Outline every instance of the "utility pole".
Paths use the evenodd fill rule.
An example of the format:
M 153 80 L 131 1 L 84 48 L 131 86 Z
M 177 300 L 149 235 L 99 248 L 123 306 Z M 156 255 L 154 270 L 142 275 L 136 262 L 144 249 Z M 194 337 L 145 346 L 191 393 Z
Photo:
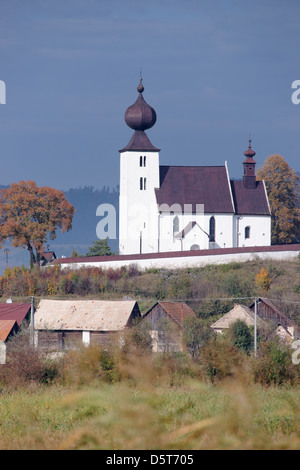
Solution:
M 257 353 L 257 300 L 255 297 L 255 304 L 254 321 L 254 355 L 256 359 Z
M 34 333 L 35 335 L 34 328 L 34 298 L 35 297 L 31 296 L 31 315 L 30 332 L 30 341 L 31 347 L 33 347 L 35 346 L 35 342 Z

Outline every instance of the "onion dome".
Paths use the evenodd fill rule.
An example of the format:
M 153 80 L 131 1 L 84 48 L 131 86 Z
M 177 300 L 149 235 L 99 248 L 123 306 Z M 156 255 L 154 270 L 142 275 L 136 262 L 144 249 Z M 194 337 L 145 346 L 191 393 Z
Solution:
M 142 83 L 142 79 L 140 79 L 140 82 L 137 88 L 137 90 L 139 93 L 138 97 L 134 104 L 129 107 L 128 108 L 125 113 L 125 121 L 128 126 L 136 131 L 143 131 L 152 127 L 153 127 L 156 121 L 156 113 L 154 109 L 149 105 L 145 101 L 142 94 L 144 90 L 144 87 Z
M 152 144 L 144 130 L 152 128 L 156 121 L 156 112 L 151 106 L 147 104 L 142 95 L 144 88 L 141 77 L 137 90 L 139 94 L 134 104 L 127 108 L 125 115 L 125 122 L 134 132 L 128 144 L 119 152 L 130 151 L 149 151 L 156 152 L 161 150 Z
M 256 153 L 252 148 L 251 143 L 251 139 L 249 139 L 249 143 L 248 148 L 244 153 L 244 154 L 246 157 L 246 158 L 245 162 L 249 161 L 253 163 L 253 157 L 254 157 Z M 248 160 L 249 159 L 251 160 Z

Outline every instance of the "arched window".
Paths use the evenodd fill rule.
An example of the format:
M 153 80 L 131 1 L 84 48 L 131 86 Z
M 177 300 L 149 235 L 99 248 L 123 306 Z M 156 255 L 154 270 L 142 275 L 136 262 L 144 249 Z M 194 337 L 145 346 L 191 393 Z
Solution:
M 201 249 L 199 248 L 201 247 L 197 244 L 193 244 L 190 248 L 190 251 L 197 250 Z
M 250 226 L 246 226 L 245 229 L 245 239 L 251 238 L 250 237 Z
M 179 219 L 177 215 L 175 218 L 174 216 L 173 223 L 173 236 L 177 233 L 179 232 Z
M 215 219 L 213 215 L 210 219 L 209 224 L 209 238 L 210 242 L 215 242 Z

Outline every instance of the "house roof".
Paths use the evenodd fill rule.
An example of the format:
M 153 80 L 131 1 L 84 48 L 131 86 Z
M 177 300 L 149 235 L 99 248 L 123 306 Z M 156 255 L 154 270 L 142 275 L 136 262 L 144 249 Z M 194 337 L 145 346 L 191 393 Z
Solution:
M 123 330 L 129 325 L 132 312 L 137 310 L 137 316 L 141 315 L 136 301 L 110 301 L 88 300 L 49 300 L 42 299 L 35 314 L 35 328 L 38 330 L 76 330 L 99 331 L 118 331 Z
M 9 335 L 17 323 L 15 320 L 0 320 L 0 341 L 6 341 Z
M 17 321 L 18 325 L 20 326 L 29 312 L 31 308 L 31 304 L 29 303 L 0 303 L 0 320 L 13 320 Z
M 254 312 L 247 307 L 247 306 L 236 304 L 232 310 L 223 316 L 221 318 L 211 325 L 211 328 L 216 329 L 224 329 L 229 328 L 231 324 L 237 320 L 241 320 L 245 322 L 249 326 L 254 326 L 255 316 Z M 261 326 L 264 322 L 261 319 L 257 317 L 257 324 Z
M 41 258 L 43 258 L 49 262 L 54 259 L 56 259 L 56 255 L 54 251 L 46 251 L 48 252 L 43 252 L 41 256 Z
M 226 168 L 225 166 L 201 166 L 197 167 L 179 166 L 160 166 L 160 188 L 155 190 L 158 205 L 166 204 L 170 207 L 175 204 L 180 205 L 183 213 L 185 203 L 192 205 L 192 211 L 196 214 L 196 205 L 204 204 L 204 213 L 234 213 L 234 209 L 231 196 L 231 191 Z
M 281 326 L 291 326 L 300 329 L 300 327 L 295 324 L 289 317 L 278 309 L 269 299 L 260 297 L 259 299 L 258 297 L 258 314 L 260 314 L 260 304 L 263 303 L 268 306 L 272 310 L 275 315 L 275 319 L 276 323 L 279 323 L 283 325 Z M 248 307 L 253 311 L 255 307 L 255 303 L 254 302 Z
M 195 312 L 185 303 L 181 302 L 163 302 L 159 301 L 154 304 L 143 317 L 144 319 L 158 304 L 162 307 L 169 317 L 171 317 L 180 327 L 181 328 L 183 327 L 183 323 L 186 318 L 191 316 L 195 316 Z
M 271 215 L 266 193 L 263 181 L 256 181 L 256 187 L 252 189 L 245 187 L 243 181 L 237 180 L 232 180 L 231 183 L 232 193 L 236 210 L 236 214 L 243 215 Z

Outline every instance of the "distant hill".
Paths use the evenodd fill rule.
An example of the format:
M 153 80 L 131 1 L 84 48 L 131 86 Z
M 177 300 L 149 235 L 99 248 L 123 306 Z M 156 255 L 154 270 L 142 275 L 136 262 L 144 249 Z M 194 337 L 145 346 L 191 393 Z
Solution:
M 119 194 L 119 187 L 111 189 L 105 186 L 101 189 L 96 189 L 91 186 L 86 186 L 82 188 L 73 188 L 64 192 L 67 199 L 74 207 L 76 210 L 73 220 L 71 231 L 64 233 L 58 231 L 56 239 L 49 243 L 50 249 L 55 251 L 57 256 L 70 256 L 73 250 L 77 250 L 80 255 L 84 255 L 96 239 L 97 241 L 96 227 L 101 218 L 96 215 L 97 207 L 101 204 L 107 203 L 113 205 L 116 211 L 117 223 L 117 234 L 118 232 Z M 109 240 L 109 244 L 113 252 L 117 252 L 118 248 L 118 240 Z

